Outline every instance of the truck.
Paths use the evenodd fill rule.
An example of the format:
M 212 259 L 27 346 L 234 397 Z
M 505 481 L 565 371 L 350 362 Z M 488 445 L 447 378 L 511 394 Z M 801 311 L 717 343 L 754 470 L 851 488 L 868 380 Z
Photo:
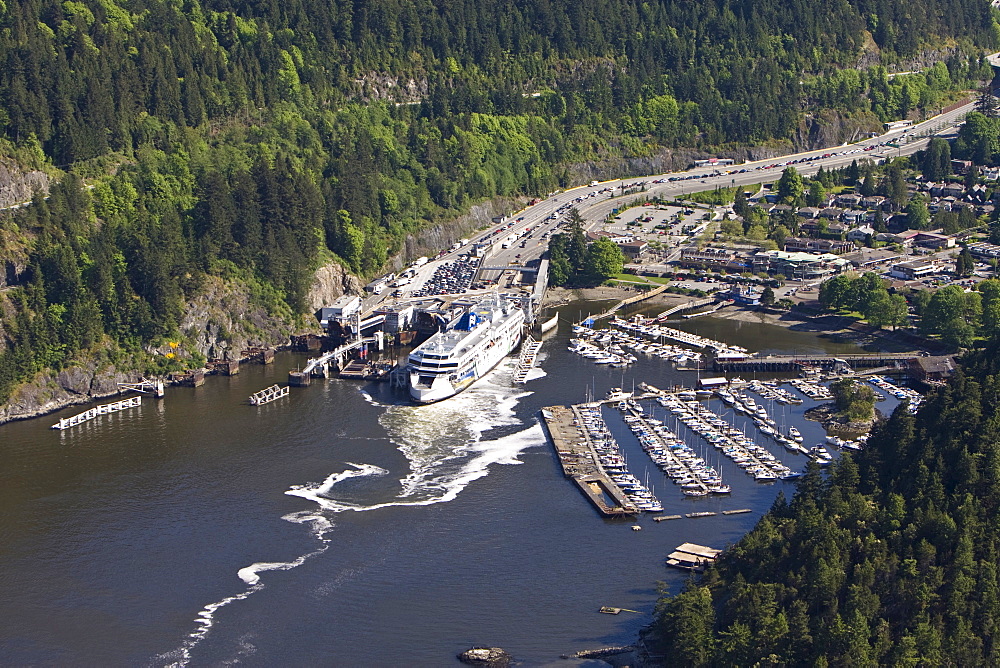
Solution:
M 419 267 L 425 265 L 429 261 L 429 257 L 418 257 L 412 264 L 413 267 Z
M 509 234 L 503 241 L 500 248 L 506 249 L 510 247 L 516 240 L 518 238 L 516 234 Z

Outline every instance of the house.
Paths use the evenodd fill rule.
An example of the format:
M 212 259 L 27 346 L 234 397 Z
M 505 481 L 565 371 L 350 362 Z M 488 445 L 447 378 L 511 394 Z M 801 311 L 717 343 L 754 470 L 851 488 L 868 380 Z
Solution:
M 927 208 L 930 213 L 936 213 L 940 211 L 951 211 L 951 202 L 936 197 L 932 201 L 927 204 Z
M 842 215 L 842 219 L 845 224 L 852 227 L 858 225 L 867 214 L 867 212 L 862 210 L 853 209 L 851 210 L 845 210 Z
M 819 217 L 822 218 L 832 220 L 840 220 L 844 210 L 834 207 L 828 207 L 819 211 Z
M 989 189 L 987 189 L 983 184 L 975 184 L 969 191 L 966 196 L 967 201 L 977 204 L 985 204 L 988 200 Z
M 874 237 L 876 231 L 872 227 L 865 225 L 851 230 L 846 233 L 846 240 L 848 241 L 860 243 L 864 244 L 869 237 Z
M 821 210 L 815 207 L 802 207 L 797 210 L 797 215 L 808 220 L 815 219 L 817 218 L 820 211 Z
M 837 221 L 832 221 L 827 225 L 826 232 L 829 234 L 842 235 L 848 230 L 848 226 L 841 222 Z
M 949 183 L 942 188 L 942 192 L 943 196 L 948 197 L 961 198 L 965 193 L 965 188 L 962 184 L 954 183 Z
M 886 202 L 886 198 L 879 195 L 870 195 L 862 198 L 860 202 L 860 207 L 867 209 L 874 209 L 883 208 Z
M 847 209 L 856 208 L 860 205 L 861 197 L 860 195 L 853 193 L 846 193 L 838 195 L 835 199 L 836 206 Z
M 785 214 L 785 213 L 793 211 L 793 207 L 788 205 L 780 204 L 776 204 L 768 210 L 769 215 L 774 216 L 780 216 Z
M 819 232 L 821 228 L 821 224 L 819 220 L 803 220 L 799 226 L 799 232 L 803 234 L 813 235 Z
M 954 173 L 960 175 L 965 175 L 972 166 L 973 165 L 972 161 L 966 160 L 961 160 L 953 159 L 951 162 L 951 168 Z
M 985 180 L 991 181 L 995 181 L 1000 180 L 1000 167 L 981 167 L 981 177 Z

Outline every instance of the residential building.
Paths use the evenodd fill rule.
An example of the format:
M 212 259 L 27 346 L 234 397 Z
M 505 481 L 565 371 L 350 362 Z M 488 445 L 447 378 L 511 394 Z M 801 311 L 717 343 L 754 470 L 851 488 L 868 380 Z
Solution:
M 875 234 L 875 230 L 871 226 L 865 225 L 848 231 L 845 236 L 847 241 L 855 242 L 863 244 L 870 237 L 874 238 Z

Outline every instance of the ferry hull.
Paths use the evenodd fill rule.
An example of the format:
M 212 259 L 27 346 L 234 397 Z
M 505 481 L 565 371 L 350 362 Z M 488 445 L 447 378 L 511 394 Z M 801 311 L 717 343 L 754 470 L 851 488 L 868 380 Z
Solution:
M 443 374 L 436 376 L 430 386 L 425 386 L 417 381 L 418 373 L 411 372 L 410 395 L 412 401 L 419 404 L 431 404 L 455 396 L 469 387 L 476 381 L 494 369 L 520 342 L 520 332 L 509 347 L 499 355 L 494 355 L 470 367 L 468 371 L 462 374 L 453 381 Z
M 523 311 L 515 305 L 495 297 L 475 304 L 446 329 L 434 335 L 409 355 L 409 391 L 412 402 L 419 404 L 429 404 L 449 398 L 463 391 L 496 367 L 499 362 L 514 350 L 521 341 L 525 320 Z

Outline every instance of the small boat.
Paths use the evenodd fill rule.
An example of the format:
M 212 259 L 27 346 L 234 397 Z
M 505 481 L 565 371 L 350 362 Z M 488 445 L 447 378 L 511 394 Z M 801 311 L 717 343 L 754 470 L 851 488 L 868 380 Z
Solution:
M 796 427 L 792 426 L 788 428 L 788 434 L 791 439 L 797 443 L 801 443 L 804 439 L 802 435 Z

